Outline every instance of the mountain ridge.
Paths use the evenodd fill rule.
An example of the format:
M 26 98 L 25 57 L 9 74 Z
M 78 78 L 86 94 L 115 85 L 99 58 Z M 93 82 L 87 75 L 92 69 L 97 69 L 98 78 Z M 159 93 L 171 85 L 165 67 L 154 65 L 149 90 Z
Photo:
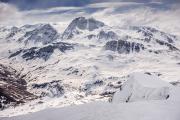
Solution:
M 140 71 L 144 73 L 147 72 L 158 76 L 158 77 L 170 82 L 178 81 L 179 61 L 180 59 L 179 54 L 180 44 L 178 36 L 175 36 L 150 27 L 140 26 L 128 26 L 125 28 L 114 27 L 108 26 L 104 23 L 93 18 L 80 17 L 73 20 L 65 30 L 65 31 L 61 33 L 51 25 L 49 24 L 24 25 L 23 27 L 18 28 L 14 27 L 10 29 L 8 28 L 1 28 L 0 33 L 3 33 L 0 35 L 1 45 L 0 56 L 2 64 L 7 64 L 20 71 L 21 69 L 21 74 L 26 74 L 24 78 L 27 83 L 27 92 L 31 92 L 33 95 L 37 96 L 36 103 L 29 102 L 25 105 L 33 104 L 32 106 L 41 104 L 47 106 L 52 106 L 56 103 L 59 106 L 76 104 L 80 104 L 88 102 L 101 100 L 106 101 L 112 97 L 114 93 L 120 89 L 123 84 L 127 79 L 129 74 L 133 72 Z M 27 42 L 17 42 L 21 37 L 27 36 L 21 41 L 29 41 Z M 19 37 L 19 29 L 22 29 L 20 31 L 21 35 Z M 6 39 L 7 34 L 11 37 Z M 9 38 L 15 38 L 16 35 L 15 41 Z

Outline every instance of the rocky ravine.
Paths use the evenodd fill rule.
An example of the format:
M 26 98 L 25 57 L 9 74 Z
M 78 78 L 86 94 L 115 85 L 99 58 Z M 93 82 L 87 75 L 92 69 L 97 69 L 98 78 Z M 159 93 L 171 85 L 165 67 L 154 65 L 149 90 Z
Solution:
M 23 78 L 16 70 L 10 67 L 5 66 L 1 64 L 0 65 L 0 109 L 3 109 L 9 105 L 7 104 L 15 105 L 19 105 L 17 104 L 28 102 L 26 101 L 32 100 L 37 98 L 38 97 L 34 95 L 27 91 L 26 85 L 27 85 L 26 81 Z

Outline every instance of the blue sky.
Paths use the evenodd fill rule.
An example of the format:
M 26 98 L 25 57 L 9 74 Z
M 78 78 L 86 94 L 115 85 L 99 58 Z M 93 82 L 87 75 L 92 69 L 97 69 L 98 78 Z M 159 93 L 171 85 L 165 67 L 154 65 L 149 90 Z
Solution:
M 153 1 L 160 1 L 166 3 L 171 3 L 180 2 L 180 0 L 0 0 L 2 2 L 8 3 L 12 4 L 16 6 L 21 10 L 26 10 L 37 9 L 41 9 L 54 7 L 63 6 L 82 6 L 93 3 L 102 2 L 116 2 L 123 1 L 128 2 L 126 1 L 135 2 L 140 2 L 147 3 Z
M 154 27 L 158 29 L 164 29 L 162 30 L 174 33 L 179 34 L 180 28 L 179 24 L 180 14 L 180 4 L 170 4 L 180 2 L 180 0 L 0 0 L 0 25 L 9 25 L 22 26 L 25 24 L 51 23 L 56 23 L 62 32 L 67 26 L 74 18 L 82 16 L 87 17 L 92 17 L 98 20 L 102 21 L 106 24 L 112 26 L 126 26 L 128 25 L 133 26 L 137 25 L 146 26 L 150 26 Z

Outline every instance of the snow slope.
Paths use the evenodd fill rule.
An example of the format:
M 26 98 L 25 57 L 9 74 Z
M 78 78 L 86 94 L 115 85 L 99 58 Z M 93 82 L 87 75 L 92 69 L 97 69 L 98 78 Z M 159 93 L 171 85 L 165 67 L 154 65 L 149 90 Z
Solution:
M 179 52 L 180 46 L 179 37 L 147 26 L 135 26 L 117 27 L 107 26 L 106 23 L 90 18 L 81 17 L 71 21 L 65 32 L 61 33 L 62 30 L 56 29 L 52 26 L 48 24 L 26 25 L 23 27 L 19 27 L 19 29 L 23 29 L 20 36 L 18 31 L 13 37 L 7 40 L 6 37 L 11 32 L 11 28 L 3 27 L 1 32 L 0 57 L 0 62 L 8 66 L 11 66 L 24 76 L 27 82 L 27 90 L 40 97 L 37 100 L 29 102 L 24 105 L 17 106 L 16 108 L 11 107 L 1 112 L 0 116 L 12 116 L 34 112 L 50 107 L 60 107 L 78 104 L 82 104 L 97 101 L 108 101 L 116 91 L 118 91 L 122 84 L 128 79 L 128 75 L 134 72 L 141 72 L 143 73 L 148 72 L 157 76 L 165 81 L 172 82 L 179 80 L 180 62 Z M 32 44 L 24 44 L 24 42 L 18 42 L 19 37 L 26 36 L 28 33 L 28 41 L 32 40 Z M 30 38 L 36 38 L 35 42 Z M 65 39 L 63 39 L 63 35 L 66 35 Z M 48 38 L 57 38 L 52 40 Z
M 119 119 L 128 120 L 134 120 L 132 119 L 141 120 L 179 120 L 180 118 L 179 114 L 180 114 L 178 106 L 180 106 L 180 102 L 174 103 L 156 101 L 151 103 L 147 102 L 132 103 L 124 104 L 117 104 L 103 103 L 97 103 L 87 104 L 76 106 L 57 109 L 49 109 L 35 113 L 17 117 L 11 118 L 0 118 L 3 120 L 13 120 L 11 119 L 19 120 L 23 120 L 21 119 L 28 120 L 73 120 L 80 120 L 84 119 L 89 120 L 121 120 Z
M 180 88 L 173 86 L 160 80 L 157 80 L 155 76 L 145 75 L 141 73 L 135 73 L 131 75 L 131 80 L 127 81 L 124 86 L 131 86 L 134 81 L 135 84 L 139 82 L 143 83 L 140 85 L 145 85 L 143 89 L 142 87 L 140 92 L 138 90 L 139 94 L 143 94 L 147 89 L 147 87 L 153 87 L 157 88 L 166 86 L 169 88 L 171 88 L 169 92 L 169 98 L 166 100 L 159 100 L 161 99 L 155 100 L 137 101 L 125 103 L 127 102 L 123 102 L 117 103 L 96 102 L 77 106 L 66 107 L 62 108 L 52 108 L 41 111 L 38 112 L 20 116 L 7 118 L 0 118 L 3 120 L 13 120 L 11 119 L 20 120 L 50 120 L 48 119 L 55 120 L 60 120 L 58 119 L 67 120 L 80 120 L 84 119 L 91 120 L 117 120 L 121 119 L 126 120 L 134 120 L 132 119 L 141 120 L 179 120 L 180 118 L 180 94 L 179 96 Z M 135 94 L 137 88 L 132 90 L 132 93 Z M 122 96 L 119 94 L 115 94 L 115 97 L 119 95 L 120 98 Z M 125 88 L 130 91 L 131 91 L 131 88 Z M 136 97 L 135 100 L 136 100 L 140 99 Z
M 171 85 L 159 79 L 157 76 L 153 75 L 144 74 L 138 73 L 133 73 L 132 75 L 131 73 L 127 81 L 121 86 L 121 90 L 115 93 L 113 97 L 113 103 L 126 102 L 131 102 L 145 100 L 162 100 L 167 99 L 172 96 L 169 95 Z

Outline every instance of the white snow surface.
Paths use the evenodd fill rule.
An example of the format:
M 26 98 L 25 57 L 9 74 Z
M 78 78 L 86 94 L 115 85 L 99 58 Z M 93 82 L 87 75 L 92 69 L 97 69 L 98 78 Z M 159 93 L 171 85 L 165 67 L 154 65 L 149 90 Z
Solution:
M 138 102 L 124 103 L 114 104 L 103 102 L 98 102 L 81 105 L 62 108 L 52 108 L 41 111 L 34 113 L 15 117 L 7 118 L 1 118 L 1 120 L 73 120 L 122 120 L 151 120 L 179 120 L 180 118 L 180 101 L 162 101 L 156 100 L 158 101 L 148 101 Z
M 11 66 L 19 71 L 23 75 L 25 75 L 28 83 L 28 91 L 38 95 L 42 93 L 41 89 L 33 89 L 31 85 L 34 84 L 41 84 L 51 82 L 55 80 L 59 80 L 61 85 L 64 87 L 64 94 L 53 98 L 42 98 L 16 107 L 12 107 L 2 111 L 0 111 L 0 117 L 5 116 L 15 116 L 39 111 L 47 108 L 58 107 L 88 103 L 95 101 L 107 101 L 108 97 L 101 96 L 102 93 L 109 92 L 116 92 L 121 84 L 126 81 L 128 75 L 134 72 L 148 72 L 159 75 L 162 80 L 170 82 L 179 80 L 180 63 L 179 62 L 180 58 L 179 51 L 171 51 L 166 45 L 160 45 L 155 42 L 155 39 L 159 39 L 166 42 L 169 40 L 160 32 L 154 33 L 152 41 L 148 42 L 141 40 L 145 36 L 141 33 L 128 27 L 116 27 L 107 26 L 91 31 L 80 31 L 81 33 L 68 40 L 56 39 L 59 41 L 76 44 L 75 49 L 70 51 L 62 52 L 55 50 L 51 56 L 47 61 L 38 58 L 27 61 L 20 56 L 20 55 L 10 59 L 8 58 L 10 54 L 22 48 L 30 48 L 34 46 L 25 46 L 14 41 L 7 41 L 4 37 L 6 33 L 0 35 L 0 63 Z M 132 42 L 142 43 L 147 49 L 139 53 L 123 54 L 118 54 L 117 52 L 109 51 L 105 51 L 103 47 L 108 40 L 99 40 L 97 36 L 100 31 L 106 31 L 104 32 L 113 31 L 121 38 L 117 38 L 127 41 Z M 156 82 L 149 82 L 152 78 L 148 77 L 146 82 L 140 79 L 146 75 L 140 76 L 134 76 L 139 80 L 135 82 L 135 87 L 138 87 L 135 92 L 139 92 L 142 89 L 147 89 L 141 94 L 136 94 L 131 101 L 144 100 L 143 96 L 150 93 L 150 97 L 145 100 L 164 99 L 169 91 L 169 87 L 167 87 L 166 83 L 158 83 L 157 77 L 153 76 L 153 80 L 157 80 Z M 178 35 L 171 44 L 175 46 L 179 49 L 180 45 Z M 57 23 L 56 28 L 58 33 L 62 34 L 59 29 L 61 28 Z M 88 39 L 87 35 L 95 35 L 94 39 Z M 148 50 L 156 51 L 160 51 L 160 53 L 156 54 L 152 52 L 148 52 Z M 178 97 L 174 95 L 168 99 L 173 99 Z M 34 47 L 44 47 L 41 45 L 36 45 Z M 163 95 L 158 98 L 158 93 Z M 19 38 L 20 34 L 17 34 L 17 38 Z M 171 36 L 167 33 L 164 34 Z M 127 35 L 129 39 L 126 39 Z M 56 93 L 56 91 L 50 91 Z M 178 109 L 177 107 L 172 109 Z
M 160 80 L 157 76 L 153 75 L 144 74 L 140 73 L 134 73 L 130 75 L 128 80 L 122 85 L 121 90 L 115 93 L 113 97 L 113 103 L 126 102 L 131 102 L 143 100 L 163 100 L 168 98 L 169 96 L 170 89 L 172 86 L 164 81 Z
M 146 85 L 143 87 L 141 87 L 141 91 L 137 91 L 141 94 L 140 95 L 144 93 L 144 91 L 146 91 L 148 87 L 154 87 L 154 89 L 162 88 L 165 87 L 170 88 L 168 93 L 170 97 L 168 99 L 160 100 L 161 99 L 155 100 L 137 101 L 131 102 L 125 103 L 127 102 L 120 102 L 116 103 L 114 102 L 110 103 L 104 102 L 95 102 L 82 105 L 65 107 L 63 108 L 50 108 L 37 112 L 19 116 L 9 117 L 4 117 L 0 118 L 2 120 L 73 120 L 85 120 L 83 119 L 90 120 L 120 120 L 118 119 L 127 120 L 179 120 L 180 118 L 180 98 L 179 91 L 180 93 L 180 88 L 172 86 L 170 84 L 160 80 L 155 76 L 147 75 L 140 73 L 134 73 L 130 75 L 130 79 L 126 82 L 124 86 L 131 85 L 132 85 L 132 81 L 135 83 L 141 82 L 142 84 L 140 85 Z M 132 92 L 134 93 L 137 92 L 135 88 Z M 158 85 L 155 84 L 158 83 Z M 115 96 L 117 96 L 116 93 Z

